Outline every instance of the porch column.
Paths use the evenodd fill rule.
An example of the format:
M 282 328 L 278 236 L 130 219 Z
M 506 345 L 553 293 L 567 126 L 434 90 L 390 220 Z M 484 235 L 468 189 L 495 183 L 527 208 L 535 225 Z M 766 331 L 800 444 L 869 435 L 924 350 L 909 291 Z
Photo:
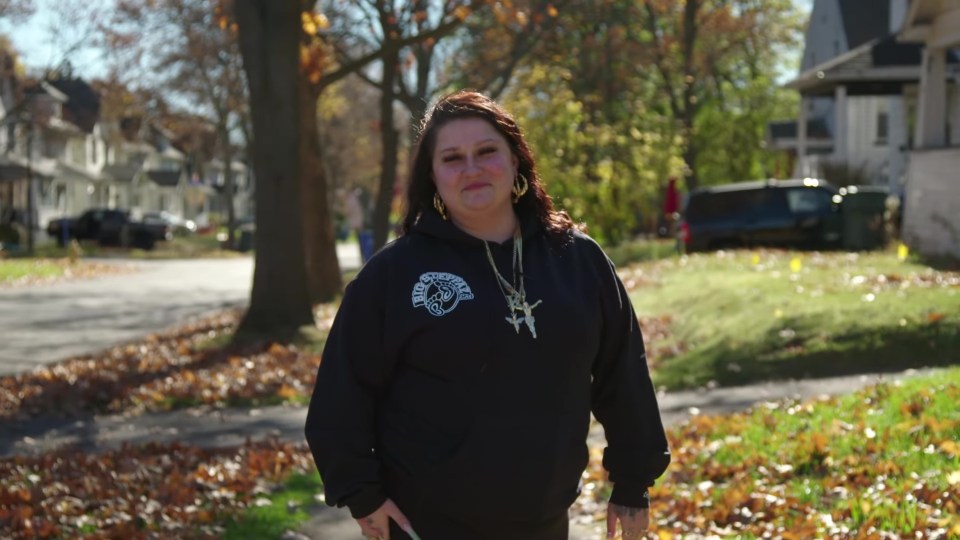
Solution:
M 923 61 L 922 65 L 915 136 L 915 148 L 938 148 L 946 145 L 945 129 L 946 109 L 946 76 L 945 72 L 946 50 L 942 48 L 934 50 L 928 47 L 923 50 Z
M 888 186 L 892 193 L 898 193 L 905 179 L 907 164 L 908 126 L 903 96 L 890 96 L 888 100 Z
M 844 85 L 838 85 L 835 90 L 834 111 L 835 116 L 833 140 L 834 150 L 833 157 L 836 162 L 845 162 L 847 159 L 848 135 L 848 109 L 847 90 Z
M 947 145 L 954 147 L 960 146 L 960 80 L 955 80 L 953 87 L 953 97 L 947 101 L 947 108 L 952 111 L 950 123 L 951 131 L 948 136 Z
M 807 103 L 806 99 L 801 94 L 800 105 L 800 112 L 797 127 L 797 157 L 794 175 L 800 177 L 804 177 L 808 176 L 806 163 L 807 145 L 807 121 L 808 123 Z

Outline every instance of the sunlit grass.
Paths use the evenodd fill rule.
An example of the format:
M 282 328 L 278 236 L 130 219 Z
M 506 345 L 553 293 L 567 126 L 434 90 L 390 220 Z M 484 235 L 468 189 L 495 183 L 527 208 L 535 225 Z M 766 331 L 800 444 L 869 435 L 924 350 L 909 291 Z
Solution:
M 605 252 L 614 264 L 619 267 L 638 262 L 653 261 L 679 257 L 676 240 L 659 238 L 653 239 L 646 238 L 629 241 L 617 246 L 606 247 Z
M 315 496 L 323 490 L 318 473 L 314 471 L 311 475 L 296 473 L 290 476 L 280 490 L 263 497 L 255 504 L 247 509 L 243 515 L 227 524 L 222 539 L 227 540 L 281 538 L 284 532 L 294 528 L 309 517 L 308 512 L 309 505 L 316 504 Z
M 776 251 L 701 254 L 639 266 L 655 280 L 634 290 L 631 296 L 640 316 L 671 315 L 674 322 L 672 341 L 682 345 L 683 354 L 667 359 L 654 358 L 657 384 L 672 389 L 701 385 L 713 380 L 722 385 L 739 384 L 758 380 L 821 376 L 893 370 L 932 365 L 944 365 L 960 361 L 960 274 L 939 272 L 917 263 L 899 261 L 891 251 L 866 254 L 829 253 L 825 254 Z
M 62 276 L 65 271 L 65 266 L 55 261 L 44 259 L 9 259 L 5 260 L 0 260 L 0 285 L 15 282 L 26 278 L 37 279 L 53 278 Z

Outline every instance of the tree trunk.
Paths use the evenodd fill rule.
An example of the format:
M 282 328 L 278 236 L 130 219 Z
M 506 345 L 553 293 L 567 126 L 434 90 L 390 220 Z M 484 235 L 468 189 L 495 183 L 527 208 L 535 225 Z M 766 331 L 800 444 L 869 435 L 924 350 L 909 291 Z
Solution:
M 395 89 L 397 73 L 399 62 L 399 50 L 384 43 L 382 91 L 380 104 L 382 159 L 380 182 L 374 208 L 373 223 L 373 230 L 374 250 L 378 250 L 386 244 L 390 226 L 389 220 L 395 182 L 397 175 L 399 140 L 399 135 L 394 123 L 393 105 L 395 97 Z
M 301 109 L 300 115 L 301 151 L 302 167 L 301 171 L 302 184 L 301 210 L 303 218 L 305 265 L 310 300 L 314 304 L 330 301 L 342 292 L 342 278 L 336 251 L 336 240 L 331 215 L 325 171 L 321 158 L 316 108 L 318 92 L 305 78 L 301 77 L 300 89 Z
M 685 186 L 688 192 L 695 189 L 699 186 L 699 180 L 697 172 L 696 163 L 698 151 L 693 135 L 689 135 L 686 141 L 686 145 L 683 152 L 683 158 L 688 170 L 685 180 Z
M 250 104 L 253 121 L 253 163 L 258 183 L 256 193 L 255 269 L 250 305 L 237 333 L 238 338 L 253 336 L 280 341 L 290 341 L 302 326 L 314 324 L 307 285 L 301 206 L 301 174 L 303 145 L 301 139 L 301 109 L 298 89 L 301 77 L 298 66 L 301 13 L 299 3 L 270 0 L 245 0 L 235 4 L 241 51 L 250 91 Z
M 686 178 L 686 186 L 688 190 L 696 189 L 699 183 L 696 160 L 697 156 L 695 125 L 697 112 L 699 107 L 695 95 L 695 83 L 697 76 L 693 68 L 698 35 L 698 15 L 701 5 L 701 0 L 688 0 L 684 8 L 683 25 L 683 65 L 684 74 L 682 100 L 683 107 L 682 116 L 682 126 L 685 143 L 683 157 L 688 170 Z

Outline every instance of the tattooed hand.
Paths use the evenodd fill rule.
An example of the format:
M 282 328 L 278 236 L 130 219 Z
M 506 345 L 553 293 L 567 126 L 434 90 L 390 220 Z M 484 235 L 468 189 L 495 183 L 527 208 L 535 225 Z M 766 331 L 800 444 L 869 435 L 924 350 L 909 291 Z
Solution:
M 419 540 L 419 538 L 413 530 L 409 521 L 392 500 L 387 499 L 378 509 L 371 514 L 356 520 L 365 538 L 381 540 L 390 540 L 389 521 L 392 518 L 402 530 L 415 540 Z
M 635 540 L 641 538 L 647 529 L 649 524 L 649 513 L 647 508 L 637 508 L 621 506 L 609 502 L 607 512 L 607 538 L 614 538 L 617 530 L 617 523 L 619 520 L 622 530 L 622 538 L 625 540 Z

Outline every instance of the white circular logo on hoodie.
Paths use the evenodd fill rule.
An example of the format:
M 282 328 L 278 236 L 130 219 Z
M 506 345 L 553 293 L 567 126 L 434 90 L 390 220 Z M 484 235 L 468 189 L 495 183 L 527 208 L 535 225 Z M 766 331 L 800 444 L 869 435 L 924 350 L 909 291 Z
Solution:
M 452 311 L 458 305 L 461 300 L 469 300 L 474 298 L 472 291 L 463 278 L 454 274 L 443 272 L 426 272 L 421 275 L 418 282 L 414 286 L 412 292 L 413 307 L 425 307 L 430 314 L 436 316 L 442 316 Z

